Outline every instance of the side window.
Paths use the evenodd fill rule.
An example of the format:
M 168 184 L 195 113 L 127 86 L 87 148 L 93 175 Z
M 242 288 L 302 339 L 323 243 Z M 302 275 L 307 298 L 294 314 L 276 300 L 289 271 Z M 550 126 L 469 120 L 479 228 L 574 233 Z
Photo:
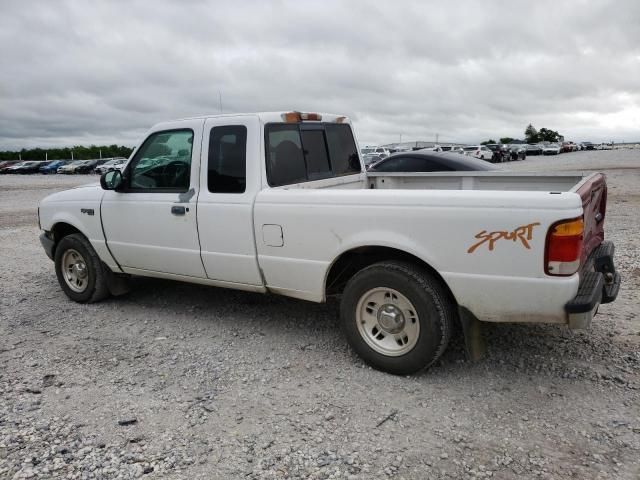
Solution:
M 330 124 L 325 127 L 326 136 L 334 175 L 341 175 L 358 173 L 362 170 L 356 146 L 350 126 L 346 124 Z
M 208 157 L 208 190 L 213 193 L 244 193 L 246 186 L 246 148 L 247 130 L 245 126 L 222 126 L 212 128 L 210 133 Z
M 171 130 L 173 131 L 156 132 L 149 136 L 138 150 L 131 162 L 128 171 L 127 186 L 131 191 L 185 192 L 189 189 L 193 138 L 193 130 Z
M 298 125 L 278 124 L 268 126 L 267 141 L 267 153 L 266 151 L 268 177 L 270 185 L 275 186 L 283 185 L 305 181 L 307 179 L 306 172 L 306 167 L 303 155 Z

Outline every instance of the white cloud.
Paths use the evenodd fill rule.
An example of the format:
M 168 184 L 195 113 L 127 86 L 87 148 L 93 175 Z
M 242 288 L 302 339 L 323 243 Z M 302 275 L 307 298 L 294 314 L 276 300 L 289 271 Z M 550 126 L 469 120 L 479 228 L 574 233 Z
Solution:
M 575 140 L 640 140 L 640 92 L 637 88 L 640 67 L 640 3 L 629 1 L 514 2 L 469 0 L 457 2 L 286 1 L 186 2 L 4 2 L 0 22 L 0 149 L 39 146 L 100 143 L 135 144 L 143 131 L 158 121 L 219 111 L 218 91 L 226 112 L 282 110 L 289 109 L 329 111 L 351 115 L 362 143 L 383 143 L 399 140 L 432 140 L 438 132 L 442 141 L 474 142 L 491 137 L 521 137 L 527 123 L 556 130 Z

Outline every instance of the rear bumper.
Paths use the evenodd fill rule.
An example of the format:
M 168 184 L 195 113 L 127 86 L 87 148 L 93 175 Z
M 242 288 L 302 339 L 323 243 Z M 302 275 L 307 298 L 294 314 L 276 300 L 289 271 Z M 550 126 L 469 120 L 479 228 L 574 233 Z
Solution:
M 565 310 L 568 315 L 569 328 L 576 329 L 588 328 L 600 304 L 613 302 L 618 294 L 621 282 L 620 274 L 616 271 L 613 258 L 615 249 L 613 242 L 603 242 L 591 255 L 580 275 L 580 281 L 578 291 L 575 297 L 565 305 Z

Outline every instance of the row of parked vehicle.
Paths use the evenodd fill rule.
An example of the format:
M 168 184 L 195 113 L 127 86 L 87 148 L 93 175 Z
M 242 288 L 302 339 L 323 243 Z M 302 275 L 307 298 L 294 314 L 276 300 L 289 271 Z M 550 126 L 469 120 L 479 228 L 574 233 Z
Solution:
M 403 148 L 391 150 L 384 147 L 364 147 L 361 151 L 365 165 L 369 168 L 379 162 L 389 157 L 400 153 L 405 154 L 409 152 L 446 152 L 462 154 L 493 163 L 500 163 L 508 161 L 525 160 L 527 153 L 527 145 L 517 144 L 506 145 L 494 144 L 488 144 L 486 145 L 452 146 L 441 146 L 437 145 L 431 148 L 417 149 Z
M 101 174 L 108 171 L 124 168 L 127 158 L 113 158 L 111 159 L 66 161 L 64 160 L 42 161 L 24 161 L 20 162 L 10 161 L 4 161 L 0 162 L 0 174 L 31 174 L 35 173 L 48 174 L 83 174 L 94 173 Z
M 361 150 L 365 164 L 368 168 L 394 154 L 415 151 L 453 152 L 473 157 L 493 163 L 501 163 L 511 161 L 524 160 L 529 155 L 557 155 L 562 153 L 586 150 L 609 150 L 614 148 L 612 143 L 594 144 L 590 142 L 583 142 L 579 143 L 569 142 L 554 143 L 544 142 L 545 143 L 531 144 L 516 143 L 508 144 L 493 144 L 458 146 L 443 146 L 437 145 L 433 147 L 420 149 L 413 149 L 406 147 L 391 149 L 384 147 L 366 147 Z

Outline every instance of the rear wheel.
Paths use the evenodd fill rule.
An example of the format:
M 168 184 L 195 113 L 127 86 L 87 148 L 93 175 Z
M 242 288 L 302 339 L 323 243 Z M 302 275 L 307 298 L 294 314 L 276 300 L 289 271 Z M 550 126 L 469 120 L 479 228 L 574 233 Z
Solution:
M 429 366 L 437 360 L 447 347 L 455 319 L 455 307 L 440 282 L 425 270 L 405 262 L 390 261 L 377 263 L 358 272 L 348 283 L 343 294 L 341 306 L 341 322 L 348 341 L 354 350 L 369 364 L 377 369 L 396 374 L 410 374 Z
M 55 265 L 56 273 L 60 286 L 69 298 L 80 303 L 88 303 L 100 301 L 109 295 L 105 267 L 88 240 L 81 234 L 72 234 L 63 238 L 56 247 L 55 254 Z

